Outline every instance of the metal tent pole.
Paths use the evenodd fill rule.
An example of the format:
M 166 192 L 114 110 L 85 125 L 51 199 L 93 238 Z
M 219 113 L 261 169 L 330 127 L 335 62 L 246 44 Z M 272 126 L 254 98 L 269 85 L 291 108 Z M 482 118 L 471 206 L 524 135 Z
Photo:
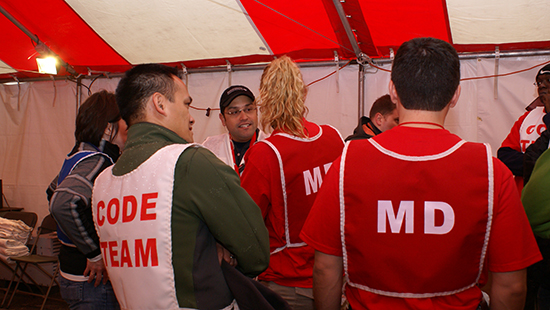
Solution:
M 365 69 L 363 65 L 360 65 L 359 68 L 358 75 L 359 73 L 358 80 L 358 119 L 365 115 L 364 112 L 365 104 L 364 106 L 365 90 Z

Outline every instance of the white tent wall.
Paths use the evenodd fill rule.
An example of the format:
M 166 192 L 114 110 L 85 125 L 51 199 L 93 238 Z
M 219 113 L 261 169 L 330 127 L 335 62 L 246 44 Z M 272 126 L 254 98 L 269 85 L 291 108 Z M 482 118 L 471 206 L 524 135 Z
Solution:
M 48 213 L 45 190 L 60 168 L 63 158 L 71 148 L 74 140 L 74 123 L 76 107 L 75 102 L 75 87 L 73 83 L 67 82 L 55 82 L 55 89 L 52 81 L 21 84 L 20 94 L 17 85 L 6 86 L 0 85 L 1 112 L 0 117 L 0 177 L 3 181 L 3 190 L 10 207 L 23 207 L 27 210 L 36 212 L 42 217 Z
M 337 85 L 335 75 L 314 84 L 309 87 L 306 105 L 309 109 L 308 118 L 315 122 L 331 124 L 340 130 L 343 135 L 352 131 L 357 121 L 358 85 L 358 66 L 344 68 L 339 72 L 338 79 L 341 91 L 337 92 Z M 204 109 L 209 108 L 219 108 L 219 99 L 223 91 L 231 85 L 246 85 L 257 97 L 259 93 L 259 87 L 262 70 L 240 71 L 231 72 L 205 73 L 189 74 L 188 79 L 188 87 L 190 95 L 193 99 L 192 106 Z M 211 111 L 210 117 L 206 117 L 206 112 L 191 109 L 191 115 L 195 118 L 196 122 L 193 128 L 195 142 L 202 142 L 207 136 L 223 133 L 225 129 L 219 119 L 219 110 Z M 315 67 L 313 68 L 302 68 L 302 72 L 306 85 L 333 72 L 335 67 Z
M 74 124 L 76 113 L 76 84 L 68 81 L 44 82 L 22 83 L 20 93 L 17 85 L 0 85 L 0 177 L 3 181 L 4 193 L 10 206 L 19 207 L 38 213 L 41 218 L 48 213 L 48 209 L 45 191 L 50 182 L 57 174 L 65 156 L 71 150 L 74 140 Z M 537 96 L 536 89 L 533 85 L 538 68 L 508 76 L 498 77 L 498 92 L 495 100 L 494 78 L 465 81 L 461 82 L 462 92 L 458 105 L 449 112 L 445 127 L 465 140 L 489 143 L 495 152 L 515 121 L 525 111 L 525 107 Z M 310 86 L 306 103 L 309 109 L 308 119 L 321 124 L 330 124 L 337 128 L 343 137 L 351 134 L 358 122 L 358 65 L 352 65 L 344 68 L 335 74 Z M 189 92 L 193 99 L 193 106 L 199 108 L 218 108 L 220 95 L 229 83 L 247 85 L 257 96 L 262 70 L 246 70 L 248 71 L 191 73 L 187 76 Z M 370 67 L 365 75 L 365 115 L 375 99 L 387 93 L 390 73 Z M 213 110 L 208 118 L 205 111 L 190 110 L 196 122 L 193 128 L 195 141 L 202 142 L 208 136 L 221 133 L 225 130 L 219 122 L 219 110 Z M 462 78 L 492 75 L 495 69 L 495 59 L 481 58 L 461 60 Z M 500 58 L 498 73 L 502 74 L 535 66 L 549 60 L 550 55 L 513 58 Z M 310 83 L 335 71 L 335 66 L 302 68 L 304 80 Z M 120 78 L 95 80 L 91 88 L 92 92 L 102 89 L 114 91 Z M 82 83 L 88 86 L 92 80 L 85 78 Z M 83 87 L 83 101 L 89 92 Z M 390 64 L 384 64 L 383 69 L 390 69 Z

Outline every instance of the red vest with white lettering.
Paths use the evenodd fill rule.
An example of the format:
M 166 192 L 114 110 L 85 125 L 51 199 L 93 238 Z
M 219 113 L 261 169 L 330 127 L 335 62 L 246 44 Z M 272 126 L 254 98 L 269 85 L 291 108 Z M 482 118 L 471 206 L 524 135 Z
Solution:
M 172 254 L 171 215 L 175 165 L 182 152 L 194 144 L 173 144 L 159 150 L 134 170 L 122 176 L 114 176 L 111 171 L 113 166 L 106 169 L 96 179 L 92 196 L 94 221 L 99 237 L 105 264 L 118 301 L 123 309 L 179 309 L 175 288 Z
M 373 138 L 363 142 L 346 144 L 342 157 L 340 175 L 340 201 L 344 270 L 348 285 L 380 295 L 407 298 L 423 298 L 455 294 L 476 285 L 481 275 L 488 243 L 493 209 L 493 171 L 490 147 L 486 145 L 461 141 L 444 152 L 425 156 L 409 156 L 396 153 L 382 147 Z M 364 171 L 376 176 L 378 187 L 373 187 L 364 183 Z
M 284 210 L 284 227 L 280 227 L 284 237 L 284 243 L 275 245 L 271 243 L 272 255 L 288 247 L 298 247 L 307 246 L 298 236 L 313 204 L 318 190 L 322 183 L 322 179 L 335 159 L 341 154 L 341 147 L 335 146 L 341 144 L 342 138 L 336 130 L 328 125 L 319 126 L 320 130 L 316 136 L 308 138 L 301 138 L 280 132 L 272 134 L 270 138 L 260 141 L 270 146 L 277 156 L 280 170 L 280 175 L 283 192 Z
M 519 131 L 520 135 L 520 140 L 521 152 L 525 152 L 527 147 L 538 139 L 543 131 L 547 129 L 543 121 L 543 116 L 546 114 L 543 106 L 539 106 L 534 109 L 527 115 L 522 124 Z
M 268 139 L 257 142 L 267 144 L 274 152 L 278 160 L 279 176 L 272 182 L 281 182 L 282 193 L 272 193 L 272 195 L 282 195 L 283 206 L 272 206 L 266 218 L 266 225 L 269 232 L 271 257 L 268 269 L 260 275 L 260 279 L 270 281 L 277 279 L 283 279 L 294 285 L 304 287 L 311 287 L 312 272 L 314 256 L 314 250 L 301 240 L 299 234 L 312 206 L 323 178 L 333 162 L 341 153 L 343 146 L 343 139 L 333 127 L 325 125 L 320 126 L 313 124 L 319 128 L 318 134 L 312 137 L 303 139 L 280 132 L 273 133 Z

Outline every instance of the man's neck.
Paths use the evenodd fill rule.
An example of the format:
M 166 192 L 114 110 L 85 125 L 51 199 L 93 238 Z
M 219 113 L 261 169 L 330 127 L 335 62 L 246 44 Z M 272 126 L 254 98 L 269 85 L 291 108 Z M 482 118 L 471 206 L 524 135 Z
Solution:
M 259 134 L 259 130 L 258 127 L 255 131 L 255 134 L 249 138 L 250 139 L 244 141 L 240 140 L 236 140 L 230 133 L 229 135 L 230 139 L 233 143 L 237 143 L 241 145 L 248 143 L 253 139 L 253 138 L 258 139 L 254 137 L 257 137 Z
M 446 116 L 448 111 L 448 107 L 447 107 L 441 111 L 435 111 L 413 110 L 408 110 L 404 109 L 399 111 L 399 121 L 400 125 L 413 127 L 426 128 L 439 128 L 443 126 L 445 121 Z
M 230 135 L 233 146 L 233 150 L 235 162 L 239 167 L 246 151 L 250 148 L 251 144 L 252 143 L 256 141 L 259 134 L 259 129 L 256 129 L 256 131 L 254 135 L 247 141 L 243 142 L 235 141 Z
M 232 141 L 236 149 L 239 148 L 241 148 L 246 145 L 250 143 L 250 140 L 243 142 L 241 142 L 233 140 Z
M 251 139 L 249 139 L 245 141 L 240 140 L 236 140 L 231 137 L 231 141 L 234 143 L 237 143 L 242 144 L 250 142 Z

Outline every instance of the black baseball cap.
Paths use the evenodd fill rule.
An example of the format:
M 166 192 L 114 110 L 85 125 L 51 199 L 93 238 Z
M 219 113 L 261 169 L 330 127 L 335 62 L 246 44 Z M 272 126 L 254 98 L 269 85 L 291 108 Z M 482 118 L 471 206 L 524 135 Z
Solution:
M 547 64 L 547 65 L 540 69 L 537 74 L 536 77 L 537 79 L 538 77 L 539 76 L 545 74 L 550 74 L 550 64 Z
M 227 106 L 229 106 L 234 99 L 239 96 L 244 95 L 248 97 L 254 101 L 255 97 L 253 93 L 246 87 L 241 85 L 235 85 L 226 89 L 223 93 L 220 99 L 220 112 L 223 114 L 224 111 Z

